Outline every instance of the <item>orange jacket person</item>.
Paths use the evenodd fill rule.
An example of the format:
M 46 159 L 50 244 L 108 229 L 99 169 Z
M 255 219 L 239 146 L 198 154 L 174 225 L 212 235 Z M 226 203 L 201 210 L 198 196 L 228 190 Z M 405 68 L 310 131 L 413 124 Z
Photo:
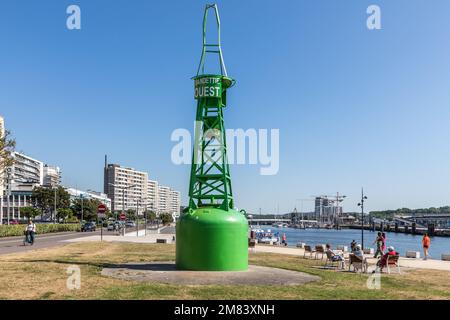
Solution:
M 430 242 L 431 242 L 429 237 L 427 233 L 425 233 L 422 240 L 422 244 L 424 253 L 424 260 L 427 260 L 429 247 L 430 247 Z

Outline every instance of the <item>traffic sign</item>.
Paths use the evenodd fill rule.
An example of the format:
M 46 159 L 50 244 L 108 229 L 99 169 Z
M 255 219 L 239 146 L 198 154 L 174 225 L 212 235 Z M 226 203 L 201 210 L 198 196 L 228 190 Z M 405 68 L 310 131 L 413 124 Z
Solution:
M 126 216 L 123 212 L 121 215 L 120 213 L 120 220 L 126 220 Z
M 97 214 L 99 218 L 105 218 L 106 216 L 106 211 L 107 209 L 105 205 L 104 204 L 100 204 L 97 209 Z

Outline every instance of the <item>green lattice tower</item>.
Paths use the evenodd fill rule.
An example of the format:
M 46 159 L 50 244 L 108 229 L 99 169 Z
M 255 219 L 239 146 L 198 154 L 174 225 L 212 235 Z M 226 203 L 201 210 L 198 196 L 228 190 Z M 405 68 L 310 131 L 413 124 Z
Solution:
M 226 140 L 223 113 L 223 109 L 226 105 L 227 90 L 234 84 L 234 80 L 227 76 L 220 43 L 220 22 L 216 5 L 207 5 L 205 10 L 203 24 L 203 42 L 202 53 L 196 77 L 193 78 L 195 82 L 195 99 L 197 99 L 197 108 L 194 147 L 189 194 L 190 200 L 189 207 L 193 209 L 206 206 L 217 207 L 224 210 L 233 209 L 233 200 L 230 174 L 226 150 Z M 210 8 L 214 9 L 218 30 L 218 44 L 208 44 L 206 38 L 206 27 L 208 11 Z M 221 74 L 204 74 L 206 54 L 218 55 Z
M 248 266 L 248 222 L 244 215 L 234 209 L 234 205 L 229 166 L 227 156 L 227 149 L 223 111 L 226 104 L 227 91 L 234 85 L 235 81 L 227 75 L 222 53 L 220 39 L 220 22 L 217 5 L 206 5 L 203 22 L 203 42 L 202 53 L 195 81 L 195 98 L 197 102 L 196 123 L 189 193 L 189 210 L 181 216 L 177 224 L 176 260 L 177 268 L 192 270 L 246 270 Z M 209 9 L 213 9 L 215 14 L 218 36 L 217 43 L 209 44 L 206 40 L 206 26 Z M 220 68 L 220 74 L 205 74 L 205 59 L 208 54 L 217 55 Z

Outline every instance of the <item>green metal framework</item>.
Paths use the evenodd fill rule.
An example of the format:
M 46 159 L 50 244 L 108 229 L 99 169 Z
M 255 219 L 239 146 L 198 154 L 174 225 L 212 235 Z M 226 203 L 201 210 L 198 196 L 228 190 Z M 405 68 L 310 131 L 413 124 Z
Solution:
M 198 96 L 196 91 L 197 107 L 193 158 L 191 170 L 189 195 L 190 197 L 189 208 L 194 210 L 201 207 L 216 207 L 227 211 L 234 207 L 230 174 L 227 153 L 223 109 L 226 105 L 226 95 L 227 89 L 234 85 L 235 81 L 227 76 L 220 43 L 220 22 L 217 5 L 206 5 L 203 22 L 203 45 L 201 58 L 196 77 L 192 78 L 196 81 L 196 89 L 199 88 L 201 92 L 209 94 L 209 84 L 205 85 L 205 82 L 215 83 L 216 87 L 211 87 L 211 95 L 207 96 L 203 95 Z M 218 31 L 218 40 L 216 44 L 209 44 L 206 40 L 206 24 L 209 9 L 214 9 Z M 220 74 L 204 74 L 206 56 L 209 52 L 219 56 Z

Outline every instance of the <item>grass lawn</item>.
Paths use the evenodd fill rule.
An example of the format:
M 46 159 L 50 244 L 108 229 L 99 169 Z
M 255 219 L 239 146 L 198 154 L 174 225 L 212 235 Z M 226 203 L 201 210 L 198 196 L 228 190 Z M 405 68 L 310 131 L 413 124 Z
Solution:
M 301 271 L 322 277 L 320 281 L 299 286 L 183 286 L 132 282 L 104 277 L 100 275 L 103 265 L 120 263 L 175 260 L 175 246 L 168 244 L 97 243 L 77 243 L 61 247 L 0 256 L 0 299 L 450 299 L 450 272 L 429 270 L 408 270 L 403 268 L 403 274 L 382 275 L 381 290 L 368 290 L 366 284 L 368 275 L 364 275 L 320 269 L 321 262 L 288 255 L 254 253 L 249 255 L 251 264 Z M 66 270 L 70 265 L 78 265 L 81 270 L 81 290 L 68 290 L 66 286 L 67 277 Z

